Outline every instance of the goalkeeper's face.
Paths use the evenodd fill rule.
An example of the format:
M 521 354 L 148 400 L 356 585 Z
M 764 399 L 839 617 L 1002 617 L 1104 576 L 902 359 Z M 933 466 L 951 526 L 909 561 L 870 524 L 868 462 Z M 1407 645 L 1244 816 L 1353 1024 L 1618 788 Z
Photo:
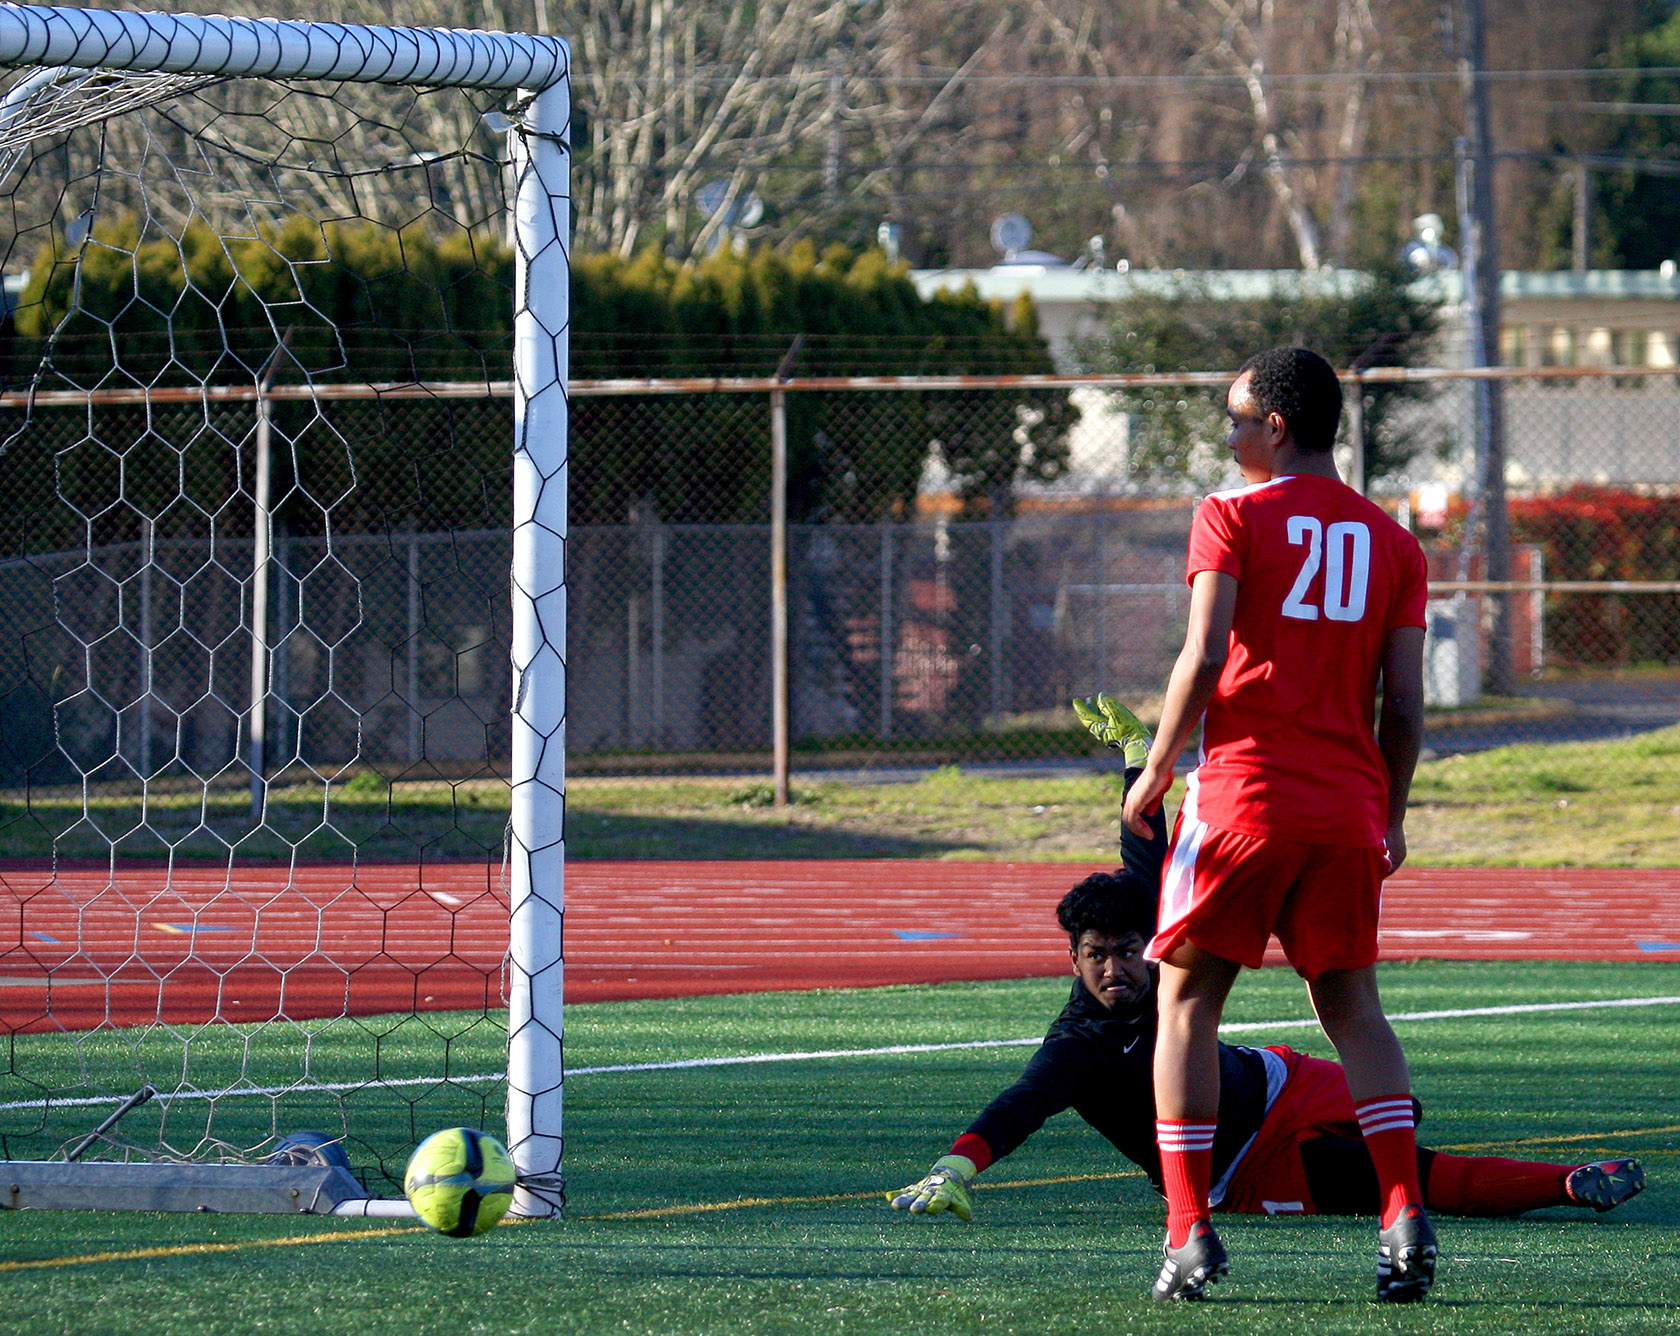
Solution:
M 1152 986 L 1152 978 L 1143 954 L 1145 942 L 1136 931 L 1115 935 L 1087 930 L 1080 934 L 1077 947 L 1071 952 L 1074 971 L 1090 994 L 1106 1008 L 1112 1009 L 1134 1005 L 1146 997 Z

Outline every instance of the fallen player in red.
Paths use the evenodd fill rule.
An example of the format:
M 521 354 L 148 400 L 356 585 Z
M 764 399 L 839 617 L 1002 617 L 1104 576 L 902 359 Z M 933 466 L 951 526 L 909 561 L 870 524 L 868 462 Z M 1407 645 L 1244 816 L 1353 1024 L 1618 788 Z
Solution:
M 1072 995 L 1019 1079 L 990 1103 L 922 1180 L 885 1195 L 895 1208 L 931 1214 L 949 1210 L 966 1221 L 973 1214 L 969 1183 L 991 1164 L 1012 1152 L 1055 1114 L 1071 1107 L 1161 1188 L 1161 1164 L 1156 1144 L 1152 1065 L 1157 1021 L 1154 968 L 1142 956 L 1154 925 L 1165 836 L 1157 816 L 1152 839 L 1132 836 L 1123 843 L 1124 868 L 1086 878 L 1063 897 L 1056 913 L 1069 937 L 1074 978 Z M 1210 1196 L 1216 1211 L 1376 1215 L 1380 1191 L 1340 1065 L 1277 1046 L 1253 1048 L 1220 1043 L 1221 1092 Z M 1427 1210 L 1466 1216 L 1503 1216 L 1555 1205 L 1608 1211 L 1643 1190 L 1646 1178 L 1637 1161 L 1624 1158 L 1570 1165 L 1449 1154 L 1419 1146 L 1416 1157 Z

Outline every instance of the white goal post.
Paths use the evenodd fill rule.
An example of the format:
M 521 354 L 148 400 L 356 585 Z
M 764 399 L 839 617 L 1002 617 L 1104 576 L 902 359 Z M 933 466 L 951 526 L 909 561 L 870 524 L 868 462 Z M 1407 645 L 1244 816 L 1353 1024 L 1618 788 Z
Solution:
M 514 1212 L 525 1215 L 559 1215 L 561 1207 L 570 107 L 567 46 L 557 38 L 465 31 L 0 4 L 0 66 L 20 73 L 0 103 L 0 165 L 10 174 L 0 189 L 6 200 L 30 177 L 30 167 L 13 170 L 32 145 L 139 107 L 163 111 L 158 136 L 147 143 L 147 163 L 164 160 L 171 192 L 201 187 L 235 225 L 220 240 L 227 255 L 236 258 L 240 246 L 270 246 L 281 225 L 300 216 L 284 192 L 315 171 L 326 171 L 355 199 L 359 190 L 388 199 L 418 192 L 430 218 L 452 210 L 450 245 L 475 256 L 493 246 L 512 244 L 511 363 L 501 377 L 487 361 L 480 383 L 512 377 L 511 600 L 506 645 L 513 661 L 506 766 L 509 815 L 503 870 L 509 940 L 505 960 L 507 1138 L 521 1181 Z M 275 371 L 297 413 L 294 441 L 318 431 L 332 397 L 363 392 L 382 412 L 405 396 L 430 395 L 437 423 L 454 411 L 415 370 L 413 385 L 388 375 L 380 384 L 350 385 L 353 364 L 312 363 L 292 345 L 291 317 L 282 309 L 265 310 L 267 353 L 259 346 L 255 360 L 234 346 L 249 330 L 223 329 L 224 346 L 204 358 L 214 371 L 176 350 L 175 311 L 163 312 L 144 340 L 109 324 L 114 369 L 102 370 L 80 387 L 85 403 L 66 414 L 63 405 L 76 395 L 72 349 L 58 334 L 73 316 L 42 328 L 43 372 L 18 374 L 0 389 L 0 434 L 10 440 L 57 415 L 87 423 L 81 437 L 43 450 L 42 457 L 57 459 L 59 499 L 86 536 L 53 568 L 50 599 L 59 608 L 56 624 L 18 635 L 25 651 L 46 639 L 71 646 L 77 662 L 53 667 L 49 722 L 63 765 L 21 765 L 15 803 L 35 813 L 47 800 L 30 774 L 67 775 L 54 791 L 75 807 L 69 829 L 77 837 L 98 830 L 110 848 L 105 867 L 74 873 L 85 878 L 74 887 L 65 869 L 78 857 L 54 828 L 44 879 L 27 887 L 14 876 L 11 902 L 1 899 L 7 934 L 0 937 L 0 974 L 40 966 L 49 994 L 41 1013 L 0 1031 L 0 1041 L 23 1034 L 26 1046 L 67 1041 L 73 1027 L 55 1017 L 51 1007 L 77 987 L 106 996 L 105 1012 L 93 1032 L 138 1054 L 177 1033 L 211 1048 L 218 1044 L 244 1054 L 227 1097 L 270 1096 L 253 1058 L 274 1031 L 291 1025 L 305 1058 L 303 1071 L 279 1080 L 307 1109 L 333 1109 L 334 1093 L 380 1079 L 378 1071 L 326 1071 L 322 1028 L 331 1018 L 296 1027 L 284 989 L 305 966 L 282 972 L 274 1017 L 256 1028 L 224 1008 L 220 991 L 207 1003 L 213 1014 L 183 1022 L 159 1015 L 129 1029 L 114 1022 L 111 1001 L 137 967 L 133 951 L 110 971 L 79 943 L 58 956 L 58 930 L 29 916 L 45 902 L 91 922 L 96 908 L 118 901 L 136 933 L 158 928 L 186 934 L 185 964 L 148 965 L 160 999 L 184 969 L 202 968 L 212 986 L 221 990 L 238 971 L 266 965 L 263 917 L 312 881 L 332 877 L 313 863 L 324 828 L 342 851 L 343 885 L 308 901 L 313 907 L 342 905 L 347 895 L 389 927 L 408 911 L 407 900 L 387 902 L 362 893 L 366 873 L 350 829 L 336 827 L 332 807 L 367 757 L 362 719 L 346 728 L 353 750 L 327 758 L 311 754 L 309 709 L 342 711 L 353 692 L 329 676 L 314 706 L 286 705 L 293 723 L 291 750 L 280 758 L 324 795 L 320 826 L 300 835 L 269 825 L 266 815 L 251 832 L 228 835 L 202 814 L 220 788 L 229 787 L 240 758 L 201 763 L 190 750 L 187 718 L 203 702 L 165 703 L 153 672 L 161 672 L 162 652 L 149 629 L 138 635 L 138 697 L 101 683 L 96 659 L 109 635 L 70 624 L 86 610 L 77 610 L 72 577 L 77 570 L 111 591 L 128 646 L 139 600 L 153 609 L 166 588 L 184 610 L 193 596 L 186 576 L 161 557 L 160 519 L 148 510 L 135 531 L 140 537 L 120 544 L 105 540 L 100 517 L 125 506 L 145 510 L 126 489 L 136 485 L 122 472 L 112 498 L 89 502 L 74 482 L 66 461 L 92 441 L 130 468 L 137 448 L 101 443 L 92 424 L 99 413 L 133 406 L 149 442 L 168 433 L 163 423 L 176 404 L 192 429 L 165 443 L 168 458 L 183 460 L 196 450 L 207 426 L 227 431 L 221 404 L 255 404 L 258 424 L 227 446 L 231 483 L 244 507 L 252 432 L 266 430 Z M 281 90 L 275 100 L 336 85 L 476 91 L 494 95 L 476 116 L 492 135 L 506 136 L 503 160 L 510 206 L 501 220 L 467 214 L 459 198 L 451 200 L 437 154 L 417 150 L 396 114 L 363 136 L 376 157 L 350 161 L 350 134 L 296 140 L 297 150 L 260 163 L 236 129 L 221 130 L 226 111 L 212 108 L 199 117 L 175 116 L 169 100 L 263 79 Z M 190 1156 L 82 1158 L 92 1136 L 61 1156 L 27 1161 L 6 1155 L 11 1196 L 0 1206 L 143 1205 L 154 1209 L 332 1210 L 339 1214 L 402 1214 L 406 1204 L 391 1195 L 384 1203 L 354 1183 L 327 1183 L 311 1162 L 305 1174 L 285 1156 L 267 1153 L 285 1147 L 284 1111 L 271 1115 L 271 1138 L 250 1138 L 225 1163 L 189 1163 Z M 103 1134 L 119 1115 L 137 1120 L 150 1101 L 165 1121 L 217 1094 L 184 1079 L 171 1088 L 150 1074 L 159 1065 L 166 1074 L 169 1060 L 141 1070 L 136 1056 L 134 1074 L 147 1083 L 140 1094 L 123 1099 L 107 1080 L 78 1090 L 58 1078 L 20 1070 L 0 1089 L 0 1139 L 8 1116 L 18 1125 L 49 1126 L 53 1110 L 84 1107 L 88 1125 L 109 1114 L 95 1131 Z M 230 561 L 238 569 L 230 599 L 240 611 L 233 634 L 202 652 L 231 654 L 236 637 L 265 672 L 274 669 L 266 609 L 267 570 L 277 532 L 263 495 L 237 560 L 222 557 L 214 502 L 178 483 L 181 493 L 167 501 L 176 515 L 188 502 L 210 515 L 194 520 L 207 534 L 210 565 Z M 80 218 L 64 218 L 65 204 L 30 236 L 57 250 L 52 265 L 75 268 L 78 295 L 84 288 L 80 266 L 92 247 L 131 263 L 138 294 L 143 263 L 141 241 L 129 249 L 102 239 L 120 222 L 107 200 L 104 178 L 78 178 Z M 292 633 L 302 624 L 309 582 L 326 569 L 350 592 L 339 597 L 370 605 L 380 598 L 354 576 L 332 546 L 344 496 L 311 496 L 294 480 L 292 492 L 322 512 L 321 556 L 313 571 L 279 573 L 293 591 L 293 619 L 275 637 Z M 386 655 L 390 675 L 440 637 L 457 704 L 467 689 L 460 683 L 480 648 L 431 623 L 420 575 L 410 575 L 410 636 Z M 182 252 L 182 269 L 210 208 L 193 204 L 139 223 L 142 240 L 154 235 Z M 97 790 L 104 777 L 121 770 L 146 827 L 144 841 L 101 817 Z M 231 685 L 221 697 L 226 664 L 206 668 L 213 703 L 236 720 L 238 729 L 260 730 L 265 701 L 244 703 Z M 105 751 L 90 761 L 74 751 L 69 724 L 97 708 L 107 712 Z M 180 837 L 158 815 L 162 795 L 188 789 L 202 798 L 197 825 Z M 277 891 L 259 893 L 244 880 L 246 847 L 279 848 Z M 137 899 L 124 870 L 132 846 L 156 850 L 158 888 Z M 225 966 L 195 958 L 211 931 L 251 935 L 237 963 Z M 425 1025 L 391 1020 L 370 1048 L 369 1066 L 383 1066 L 393 1035 L 402 1038 Z M 312 321 L 308 266 L 320 261 L 280 256 L 292 268 L 300 297 L 290 305 Z M 172 356 L 155 373 L 131 371 L 124 361 L 167 339 Z M 191 293 L 191 281 L 181 297 L 204 297 L 217 319 L 246 295 L 237 280 L 222 293 Z M 423 542 L 434 536 L 396 528 L 378 538 L 388 546 L 407 541 L 412 572 L 420 569 Z M 133 744 L 135 699 L 148 710 L 174 710 L 175 730 L 160 729 L 154 719 Z M 411 734 L 437 723 L 433 707 L 415 697 L 399 701 L 412 721 Z M 221 864 L 193 864 L 183 855 L 192 839 L 226 849 Z M 209 880 L 222 922 L 208 923 L 188 883 Z M 425 218 L 388 229 L 392 253 L 401 252 L 425 227 Z M 342 443 L 352 480 L 365 481 L 349 432 L 334 425 L 329 439 Z M 316 647 L 330 675 L 336 650 L 341 670 L 350 641 L 335 642 L 323 631 Z M 38 576 L 48 559 L 38 552 L 11 554 L 0 565 L 27 568 Z M 244 175 L 219 179 L 209 157 L 223 153 Z M 257 806 L 274 777 L 263 767 L 249 777 Z M 190 1145 L 224 1145 L 220 1126 L 185 1138 Z M 129 180 L 143 169 L 116 159 L 99 167 Z M 359 987 L 352 966 L 334 974 L 347 998 Z M 12 208 L 14 262 L 24 241 L 16 205 Z M 327 239 L 344 218 L 318 219 L 317 235 Z M 440 1082 L 462 1074 L 448 1069 L 463 1058 L 446 1052 Z M 446 945 L 452 968 L 459 950 L 451 924 Z M 335 962 L 333 944 L 309 948 Z M 346 340 L 329 330 L 319 336 L 341 347 Z M 456 294 L 433 294 L 441 310 Z M 417 1125 L 408 1143 L 435 1128 Z M 26 670 L 45 682 L 45 670 L 34 664 Z M 452 896 L 436 891 L 431 900 L 446 905 Z M 109 91 L 122 83 L 126 91 L 116 100 Z

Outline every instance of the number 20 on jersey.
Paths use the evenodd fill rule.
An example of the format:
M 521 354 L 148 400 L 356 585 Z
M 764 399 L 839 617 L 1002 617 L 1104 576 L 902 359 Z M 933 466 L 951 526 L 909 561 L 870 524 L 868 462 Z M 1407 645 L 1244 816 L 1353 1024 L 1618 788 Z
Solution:
M 1282 606 L 1283 615 L 1292 619 L 1315 621 L 1356 622 L 1363 617 L 1367 604 L 1372 538 L 1367 524 L 1357 521 L 1338 521 L 1325 527 L 1319 517 L 1295 514 L 1286 520 L 1286 533 L 1289 544 L 1306 548 L 1298 574 Z M 1312 598 L 1314 584 L 1321 569 L 1324 576 L 1320 601 L 1315 603 Z

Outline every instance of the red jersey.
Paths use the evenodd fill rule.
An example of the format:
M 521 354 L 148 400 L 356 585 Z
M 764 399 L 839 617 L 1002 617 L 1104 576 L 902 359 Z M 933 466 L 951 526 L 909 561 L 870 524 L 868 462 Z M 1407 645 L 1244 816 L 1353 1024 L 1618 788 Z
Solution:
M 1417 540 L 1376 506 L 1339 481 L 1314 475 L 1294 475 L 1211 495 L 1198 507 L 1189 541 L 1188 579 L 1208 569 L 1234 576 L 1239 584 L 1226 666 L 1204 717 L 1201 753 L 1193 776 L 1197 815 L 1208 824 L 1239 833 L 1310 843 L 1367 846 L 1381 843 L 1386 832 L 1388 773 L 1375 739 L 1375 701 L 1385 637 L 1396 627 L 1425 627 L 1426 562 Z

